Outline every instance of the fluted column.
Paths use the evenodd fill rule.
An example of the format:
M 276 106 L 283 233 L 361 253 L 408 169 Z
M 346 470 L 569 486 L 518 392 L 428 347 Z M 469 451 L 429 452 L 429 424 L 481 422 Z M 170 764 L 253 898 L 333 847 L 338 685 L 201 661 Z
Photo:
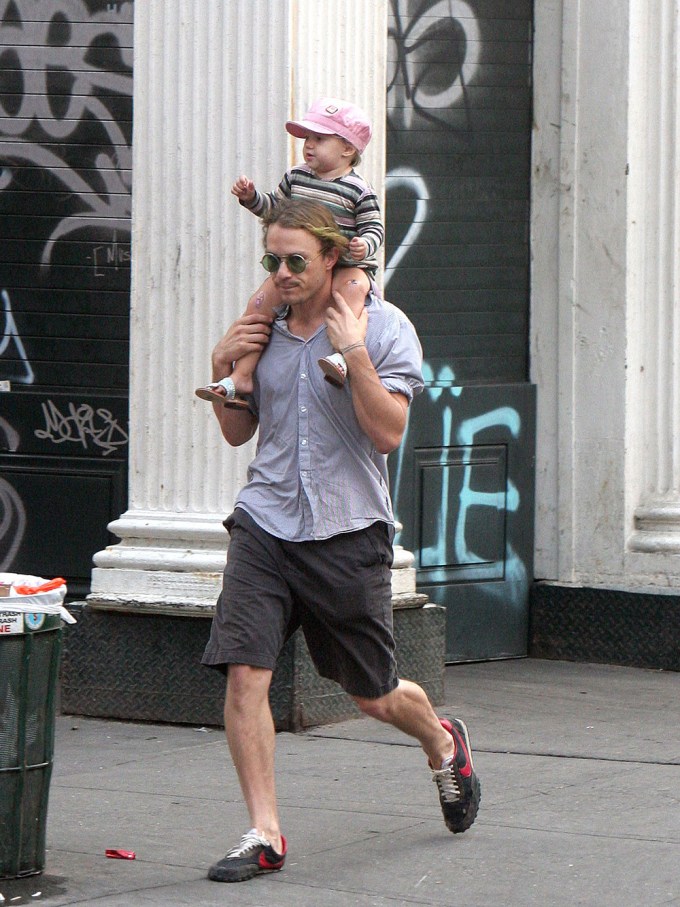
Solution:
M 194 388 L 210 379 L 209 352 L 228 325 L 241 313 L 252 290 L 261 283 L 261 224 L 239 206 L 229 191 L 236 176 L 246 172 L 264 189 L 273 188 L 300 151 L 285 134 L 284 120 L 299 114 L 314 97 L 324 93 L 350 97 L 372 113 L 376 130 L 365 160 L 376 188 L 382 189 L 384 168 L 387 0 L 146 0 L 135 5 L 134 100 L 129 509 L 108 527 L 121 541 L 96 554 L 90 606 L 165 612 L 211 610 L 220 586 L 228 538 L 221 522 L 230 511 L 254 450 L 252 443 L 236 450 L 224 443 L 210 405 L 194 397 Z M 395 549 L 395 592 L 404 593 L 416 588 L 411 554 Z
M 634 515 L 635 531 L 628 544 L 633 552 L 680 554 L 680 103 L 678 83 L 680 19 L 676 0 L 660 0 L 652 9 L 642 8 L 641 13 L 645 24 L 640 37 L 640 46 L 646 65 L 646 104 L 643 153 L 645 164 L 644 194 L 642 200 L 643 240 L 642 279 L 640 289 L 642 317 L 639 324 L 642 346 L 639 365 L 632 379 L 639 382 L 639 455 L 640 496 Z

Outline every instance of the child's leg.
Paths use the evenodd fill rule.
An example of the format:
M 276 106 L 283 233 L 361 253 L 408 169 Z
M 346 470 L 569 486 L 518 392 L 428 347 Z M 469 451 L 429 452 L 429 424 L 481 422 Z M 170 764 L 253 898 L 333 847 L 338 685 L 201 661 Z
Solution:
M 254 371 L 261 354 L 260 350 L 245 355 L 235 362 L 231 377 L 223 379 L 223 383 L 210 384 L 196 390 L 196 395 L 203 399 L 213 402 L 224 399 L 225 405 L 242 407 L 247 405 L 241 397 L 252 392 Z M 271 279 L 267 278 L 261 286 L 249 299 L 246 309 L 245 314 L 260 313 L 272 316 L 274 307 L 279 303 L 278 293 Z
M 336 267 L 333 275 L 332 290 L 340 292 L 354 314 L 358 319 L 364 307 L 366 297 L 370 289 L 370 282 L 366 272 L 362 269 L 354 267 Z
M 261 350 L 246 354 L 236 361 L 231 376 L 236 388 L 236 393 L 242 395 L 251 393 L 253 388 L 253 375 L 261 354 Z M 245 314 L 260 313 L 273 317 L 273 308 L 280 303 L 279 295 L 271 278 L 267 278 L 257 291 L 250 298 L 247 305 Z
M 355 316 L 359 317 L 365 305 L 365 300 L 370 288 L 370 282 L 366 273 L 363 269 L 351 267 L 337 267 L 334 272 L 331 290 L 339 292 L 345 300 Z M 343 354 L 336 352 L 319 360 L 319 364 L 324 372 L 326 380 L 340 388 L 344 383 L 347 373 L 347 367 Z

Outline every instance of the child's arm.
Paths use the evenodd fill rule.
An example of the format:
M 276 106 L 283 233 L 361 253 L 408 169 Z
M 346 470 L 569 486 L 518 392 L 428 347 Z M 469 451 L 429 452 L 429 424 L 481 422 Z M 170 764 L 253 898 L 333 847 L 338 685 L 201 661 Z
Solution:
M 283 200 L 291 197 L 291 181 L 287 172 L 275 190 L 269 193 L 261 193 L 256 189 L 252 180 L 245 176 L 241 176 L 233 185 L 231 192 L 239 199 L 239 203 L 258 217 L 264 217 Z
M 232 186 L 231 193 L 237 197 L 241 203 L 248 204 L 254 200 L 256 193 L 255 187 L 253 182 L 249 177 L 242 175 L 237 180 Z
M 354 236 L 350 241 L 348 247 L 351 258 L 356 261 L 361 261 L 368 257 L 368 243 L 363 239 L 358 236 Z
M 357 236 L 350 241 L 349 251 L 351 256 L 354 260 L 359 261 L 375 256 L 380 247 L 384 243 L 385 232 L 377 196 L 371 188 L 367 187 L 357 201 L 355 209 L 355 217 Z

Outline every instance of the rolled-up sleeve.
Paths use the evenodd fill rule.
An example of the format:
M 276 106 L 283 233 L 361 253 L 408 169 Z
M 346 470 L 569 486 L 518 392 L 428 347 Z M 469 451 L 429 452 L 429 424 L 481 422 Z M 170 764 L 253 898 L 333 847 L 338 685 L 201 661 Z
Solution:
M 373 313 L 369 307 L 369 330 L 367 334 L 367 348 L 382 384 L 389 391 L 403 394 L 410 401 L 425 388 L 422 370 L 422 348 L 414 326 L 405 314 L 395 306 L 382 300 L 375 300 Z M 371 330 L 372 322 L 374 320 L 375 330 Z

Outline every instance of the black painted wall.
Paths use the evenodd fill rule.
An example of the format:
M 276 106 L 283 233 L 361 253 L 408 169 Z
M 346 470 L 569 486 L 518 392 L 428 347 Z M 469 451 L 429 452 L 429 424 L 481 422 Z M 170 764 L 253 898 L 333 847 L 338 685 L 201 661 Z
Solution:
M 93 555 L 111 541 L 105 526 L 125 509 L 128 429 L 127 420 L 130 254 L 132 104 L 132 3 L 97 0 L 2 0 L 0 10 L 0 325 L 4 328 L 0 345 L 0 571 L 66 576 L 72 596 L 87 592 Z
M 529 250 L 528 244 L 531 118 L 531 46 L 532 4 L 526 0 L 391 0 L 388 54 L 388 88 L 386 296 L 406 311 L 417 328 L 424 350 L 426 390 L 414 403 L 404 445 L 390 460 L 395 510 L 404 527 L 397 540 L 415 554 L 419 590 L 447 608 L 447 661 L 526 655 L 528 640 L 528 598 L 533 569 L 535 390 L 528 382 Z
M 458 384 L 526 381 L 528 376 L 528 257 L 531 108 L 531 0 L 391 0 L 389 59 L 387 165 L 387 295 L 395 299 L 416 324 L 432 373 L 452 369 Z

